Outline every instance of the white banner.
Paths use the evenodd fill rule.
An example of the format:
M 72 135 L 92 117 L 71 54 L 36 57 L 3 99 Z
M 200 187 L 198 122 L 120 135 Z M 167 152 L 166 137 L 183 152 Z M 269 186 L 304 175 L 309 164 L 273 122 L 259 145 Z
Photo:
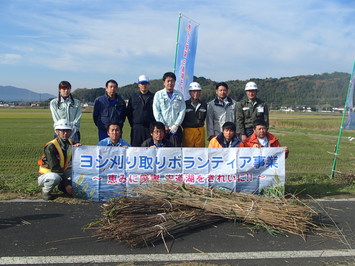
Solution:
M 204 148 L 143 148 L 131 147 L 127 148 L 117 147 L 81 146 L 74 147 L 73 162 L 73 185 L 76 197 L 99 201 L 103 201 L 113 197 L 126 196 L 130 187 L 138 185 L 148 180 L 157 180 L 162 182 L 166 179 L 209 187 L 215 186 L 239 192 L 252 193 L 259 193 L 265 188 L 273 185 L 284 186 L 285 180 L 285 156 L 283 148 L 222 148 L 218 149 Z

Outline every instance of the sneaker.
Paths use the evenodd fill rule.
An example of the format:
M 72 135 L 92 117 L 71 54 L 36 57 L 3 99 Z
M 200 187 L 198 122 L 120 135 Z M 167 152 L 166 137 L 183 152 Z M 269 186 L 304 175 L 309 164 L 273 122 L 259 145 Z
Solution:
M 66 193 L 66 189 L 65 188 L 62 184 L 63 183 L 59 183 L 58 186 L 58 190 L 59 190 L 64 193 Z
M 42 192 L 42 199 L 47 201 L 48 200 L 53 200 L 54 198 L 54 196 L 49 192 Z

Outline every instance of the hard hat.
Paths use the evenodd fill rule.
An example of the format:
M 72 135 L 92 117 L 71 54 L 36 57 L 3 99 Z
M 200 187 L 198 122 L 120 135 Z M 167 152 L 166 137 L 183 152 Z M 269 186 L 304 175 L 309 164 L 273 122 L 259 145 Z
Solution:
M 143 83 L 149 83 L 150 82 L 148 77 L 145 75 L 140 75 L 138 79 L 138 84 Z
M 194 82 L 190 83 L 189 87 L 189 91 L 193 91 L 196 90 L 201 91 L 201 87 L 199 83 L 197 82 Z
M 252 82 L 248 82 L 245 87 L 245 91 L 254 90 L 258 90 L 258 88 L 256 84 L 257 83 L 250 81 Z
M 67 129 L 72 130 L 72 125 L 68 120 L 64 119 L 62 119 L 58 120 L 58 121 L 54 123 L 54 129 L 57 130 L 63 130 Z

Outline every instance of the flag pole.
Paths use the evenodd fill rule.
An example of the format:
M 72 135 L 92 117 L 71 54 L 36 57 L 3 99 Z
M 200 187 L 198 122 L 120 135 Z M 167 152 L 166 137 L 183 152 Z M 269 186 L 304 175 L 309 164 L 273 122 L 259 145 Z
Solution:
M 330 178 L 333 178 L 335 173 L 336 163 L 337 158 L 340 144 L 343 128 L 344 121 L 348 103 L 348 99 L 351 87 L 351 82 L 355 68 L 355 59 L 354 61 L 353 68 L 351 73 L 350 78 L 348 89 L 343 111 L 341 123 L 339 132 L 337 142 L 335 149 L 333 162 Z
M 174 66 L 173 70 L 174 74 L 176 70 L 176 63 L 178 50 L 179 42 L 178 43 L 179 39 L 180 30 L 180 26 L 182 14 L 181 12 L 179 13 L 178 28 L 176 42 L 176 49 L 175 53 Z

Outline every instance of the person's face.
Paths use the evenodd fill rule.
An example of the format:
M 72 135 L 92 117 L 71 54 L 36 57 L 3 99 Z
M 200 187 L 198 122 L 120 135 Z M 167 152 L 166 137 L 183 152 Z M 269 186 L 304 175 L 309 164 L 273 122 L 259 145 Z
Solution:
M 258 125 L 254 130 L 253 128 L 254 132 L 258 138 L 264 138 L 266 135 L 267 130 L 265 126 L 261 125 Z
M 190 94 L 191 100 L 194 102 L 198 102 L 199 98 L 201 94 L 201 91 L 197 90 L 194 90 L 189 92 Z
M 144 83 L 140 83 L 138 84 L 139 90 L 142 94 L 146 94 L 147 93 L 149 89 L 149 85 L 151 84 L 145 82 Z
M 69 87 L 61 87 L 59 90 L 61 97 L 65 98 L 64 99 L 68 98 L 71 92 L 71 88 Z
M 154 142 L 161 142 L 165 135 L 165 130 L 162 130 L 155 127 L 152 133 L 151 132 L 152 139 L 153 137 Z
M 114 98 L 116 93 L 117 93 L 117 88 L 118 90 L 116 83 L 112 82 L 109 82 L 106 88 L 105 89 L 107 94 L 109 98 L 113 99 Z
M 57 135 L 63 140 L 67 140 L 70 136 L 71 134 L 71 130 L 69 129 L 58 129 L 56 130 L 55 130 Z
M 219 99 L 223 100 L 227 97 L 228 93 L 228 89 L 227 88 L 223 86 L 219 86 L 216 91 L 216 94 Z
M 167 77 L 164 81 L 163 83 L 165 88 L 167 91 L 168 92 L 172 92 L 174 88 L 175 84 L 175 80 L 171 77 Z
M 111 142 L 115 144 L 118 143 L 119 140 L 121 135 L 121 131 L 119 126 L 117 125 L 110 125 L 109 129 L 108 129 L 107 133 L 110 138 Z
M 223 135 L 226 141 L 228 142 L 232 140 L 235 135 L 235 131 L 234 131 L 230 129 L 224 129 L 223 131 Z
M 248 90 L 247 92 L 246 90 L 246 94 L 248 98 L 248 99 L 253 100 L 256 98 L 257 91 L 255 90 Z

